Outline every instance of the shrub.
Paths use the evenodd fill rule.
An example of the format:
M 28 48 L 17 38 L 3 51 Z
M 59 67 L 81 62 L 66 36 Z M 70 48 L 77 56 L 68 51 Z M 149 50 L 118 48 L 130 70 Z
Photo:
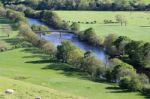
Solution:
M 124 77 L 120 80 L 119 84 L 120 88 L 129 90 L 130 91 L 140 91 L 142 88 L 142 83 L 140 81 L 137 77 L 132 77 L 126 76 L 128 77 Z
M 150 85 L 146 85 L 142 88 L 141 92 L 144 94 L 150 95 Z
M 6 51 L 7 49 L 6 43 L 4 42 L 0 42 L 0 52 Z

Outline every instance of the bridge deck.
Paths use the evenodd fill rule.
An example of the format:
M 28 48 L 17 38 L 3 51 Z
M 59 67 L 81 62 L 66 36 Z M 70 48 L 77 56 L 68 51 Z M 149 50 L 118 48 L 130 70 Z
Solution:
M 52 32 L 65 32 L 74 33 L 74 31 L 68 30 L 53 30 L 41 31 L 35 30 L 33 31 L 37 33 L 41 33 Z

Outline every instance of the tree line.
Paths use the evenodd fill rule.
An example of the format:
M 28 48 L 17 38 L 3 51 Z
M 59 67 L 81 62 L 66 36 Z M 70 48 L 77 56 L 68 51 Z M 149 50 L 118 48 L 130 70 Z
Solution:
M 17 3 L 15 4 L 21 3 L 31 7 L 34 9 L 39 10 L 46 10 L 44 9 L 51 10 L 109 10 L 114 11 L 118 10 L 121 11 L 126 10 L 126 11 L 143 10 L 150 10 L 150 4 L 145 2 L 144 0 L 23 0 L 25 1 L 17 0 L 1 0 L 2 3 L 7 4 L 12 4 L 13 2 L 13 4 Z

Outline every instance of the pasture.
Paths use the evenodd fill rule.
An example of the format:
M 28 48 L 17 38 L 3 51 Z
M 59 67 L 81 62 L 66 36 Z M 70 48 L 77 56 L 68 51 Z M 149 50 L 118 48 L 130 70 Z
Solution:
M 118 12 L 105 11 L 107 12 L 101 11 L 55 11 L 62 19 L 71 24 L 73 22 L 79 22 L 82 30 L 86 29 L 90 27 L 94 28 L 97 34 L 97 35 L 101 36 L 105 36 L 109 34 L 116 34 L 119 36 L 124 35 L 122 36 L 127 36 L 134 40 L 141 40 L 150 42 L 150 12 Z M 104 24 L 104 20 L 111 20 L 115 22 L 116 21 L 115 17 L 116 15 L 120 15 L 125 16 L 125 17 L 127 21 L 127 26 L 121 26 L 120 23 L 114 23 Z M 96 23 L 92 24 L 90 23 L 93 22 L 96 21 Z
M 36 97 L 40 97 L 46 99 L 82 99 L 81 97 L 71 96 L 73 95 L 66 94 L 62 92 L 57 91 L 53 89 L 48 88 L 41 86 L 28 83 L 27 83 L 20 81 L 12 79 L 11 79 L 4 77 L 0 77 L 1 81 L 0 82 L 0 99 L 34 99 Z M 11 95 L 10 93 L 9 95 L 4 93 L 5 90 L 7 89 L 10 88 L 14 90 L 14 93 Z
M 50 60 L 48 55 L 43 54 L 36 48 L 32 47 L 30 48 L 24 48 L 12 49 L 5 52 L 1 52 L 0 55 L 0 80 L 1 78 L 0 85 L 0 96 L 4 99 L 13 98 L 15 99 L 19 97 L 23 97 L 20 99 L 25 99 L 24 97 L 32 98 L 36 96 L 37 94 L 45 98 L 43 99 L 50 99 L 48 98 L 56 99 L 61 97 L 61 99 L 65 99 L 72 98 L 74 99 L 73 95 L 84 97 L 84 98 L 95 99 L 103 98 L 108 99 L 120 99 L 120 97 L 123 99 L 148 99 L 149 97 L 144 96 L 141 94 L 137 92 L 130 92 L 123 90 L 120 89 L 114 84 L 102 82 L 97 82 L 91 81 L 89 76 L 85 73 L 79 71 L 66 64 L 53 61 Z M 0 40 L 6 43 L 11 48 L 16 39 L 17 33 L 19 32 L 12 30 L 13 31 L 9 38 L 5 36 L 2 31 L 1 33 L 0 31 L 0 35 L 4 35 L 2 36 L 0 36 Z M 6 96 L 3 92 L 4 90 L 10 88 L 14 89 L 16 93 L 12 96 Z M 65 92 L 61 94 L 60 95 L 61 92 Z M 60 91 L 55 91 L 55 90 L 59 90 Z M 6 25 L 10 25 L 9 23 Z M 67 95 L 69 94 L 73 94 L 71 95 Z M 28 92 L 33 91 L 30 93 Z

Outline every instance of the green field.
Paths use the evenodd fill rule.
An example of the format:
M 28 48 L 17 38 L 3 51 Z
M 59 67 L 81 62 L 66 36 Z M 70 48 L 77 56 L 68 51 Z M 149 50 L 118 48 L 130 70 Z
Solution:
M 112 12 L 108 11 L 109 12 L 97 11 L 56 11 L 61 18 L 66 21 L 77 22 L 84 22 L 84 25 L 83 23 L 79 23 L 81 24 L 81 30 L 88 29 L 86 28 L 92 27 L 96 30 L 97 34 L 97 35 L 104 36 L 108 35 L 109 34 L 117 34 L 118 36 L 123 35 L 130 37 L 132 39 L 137 40 L 141 40 L 150 42 L 150 12 L 114 12 L 116 11 Z M 125 16 L 128 22 L 127 26 L 120 26 L 120 24 L 104 24 L 104 19 L 111 20 L 115 21 L 115 16 L 119 14 Z M 85 24 L 85 22 L 94 22 L 92 21 L 97 21 L 97 23 L 95 24 Z
M 25 99 L 23 98 L 17 98 L 22 96 L 25 97 L 30 97 L 26 99 L 32 99 L 35 95 L 43 97 L 49 99 L 64 99 L 62 98 L 67 99 L 68 95 L 67 94 L 72 94 L 77 96 L 81 96 L 85 98 L 94 99 L 121 99 L 149 99 L 149 97 L 144 96 L 139 93 L 133 93 L 125 91 L 119 89 L 116 85 L 107 83 L 100 82 L 95 82 L 91 81 L 87 75 L 88 74 L 82 73 L 70 67 L 69 65 L 60 63 L 56 63 L 49 60 L 47 55 L 41 54 L 39 50 L 35 48 L 18 48 L 20 49 L 15 49 L 0 53 L 0 97 L 2 97 L 2 99 Z M 17 39 L 16 38 L 17 31 L 13 31 L 13 34 L 11 34 L 10 38 L 4 36 L 0 36 L 0 40 L 6 42 L 11 48 L 13 42 Z M 4 90 L 10 88 L 15 89 L 16 94 L 12 96 L 8 96 L 3 93 Z M 60 91 L 54 91 L 51 89 L 59 90 Z M 61 92 L 68 93 L 66 94 L 61 94 Z M 1 31 L 0 35 L 4 35 Z M 75 96 L 68 96 L 73 98 Z M 39 90 L 43 92 L 39 93 Z M 29 93 L 31 90 L 31 94 Z M 42 91 L 47 91 L 45 92 Z M 23 92 L 28 92 L 26 93 Z

